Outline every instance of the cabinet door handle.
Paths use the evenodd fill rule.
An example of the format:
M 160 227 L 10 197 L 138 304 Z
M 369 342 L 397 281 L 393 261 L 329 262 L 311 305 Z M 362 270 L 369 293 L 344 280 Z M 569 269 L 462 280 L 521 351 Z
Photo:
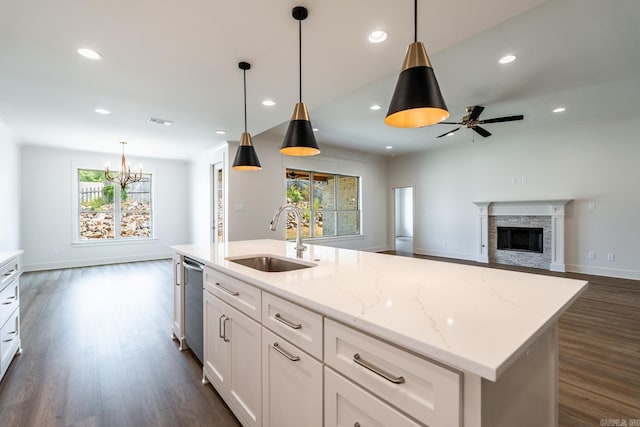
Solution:
M 358 352 L 353 357 L 353 361 L 357 364 L 371 371 L 389 381 L 395 384 L 402 384 L 406 381 L 403 376 L 395 376 L 380 368 L 362 359 Z
M 2 304 L 3 305 L 8 305 L 13 303 L 13 299 L 14 301 L 16 298 L 16 296 L 10 296 L 12 297 L 8 297 Z
M 272 346 L 272 348 L 284 356 L 291 361 L 299 361 L 301 357 L 293 355 L 279 346 L 279 345 L 276 341 Z
M 224 314 L 220 316 L 219 321 L 219 336 L 221 339 L 225 339 L 224 338 L 223 332 L 222 319 L 226 317 L 225 316 Z
M 230 341 L 227 337 L 227 335 L 226 322 L 231 319 L 229 317 L 225 317 L 225 318 L 223 321 L 223 339 L 225 342 L 229 342 Z
M 7 334 L 8 335 L 13 335 L 10 339 L 6 339 L 1 342 L 9 342 L 13 341 L 13 340 L 17 334 L 17 331 L 13 331 Z
M 4 273 L 4 276 L 10 276 L 16 272 L 16 271 L 17 270 L 14 269 L 10 270 Z
M 240 295 L 239 292 L 233 291 L 227 288 L 220 284 L 221 283 L 216 282 L 215 285 L 215 286 L 219 288 L 226 293 L 232 296 L 236 297 Z
M 301 329 L 302 325 L 301 324 L 297 324 L 290 321 L 281 316 L 280 313 L 276 313 L 274 317 L 278 321 L 293 329 Z
M 176 272 L 175 270 L 176 275 L 176 279 L 179 277 L 180 265 L 182 264 L 179 262 L 178 261 L 175 265 Z M 180 286 L 179 279 L 178 281 L 177 279 L 175 284 L 176 286 Z

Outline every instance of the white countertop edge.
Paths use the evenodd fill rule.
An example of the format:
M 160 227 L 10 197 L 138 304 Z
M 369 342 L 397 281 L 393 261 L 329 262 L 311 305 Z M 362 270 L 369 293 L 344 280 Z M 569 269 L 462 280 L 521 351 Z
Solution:
M 2 265 L 7 261 L 17 256 L 23 255 L 24 251 L 22 250 L 15 250 L 13 251 L 0 251 L 0 265 Z

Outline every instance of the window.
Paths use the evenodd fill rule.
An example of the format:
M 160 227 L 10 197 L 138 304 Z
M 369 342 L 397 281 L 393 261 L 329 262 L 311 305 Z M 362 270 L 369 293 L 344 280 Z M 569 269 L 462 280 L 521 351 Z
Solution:
M 113 240 L 152 238 L 153 234 L 152 223 L 151 174 L 143 174 L 141 181 L 129 184 L 123 190 L 120 185 L 106 181 L 103 170 L 78 169 L 78 205 L 79 225 L 78 236 L 80 241 Z
M 303 210 L 302 237 L 330 237 L 356 235 L 360 235 L 359 182 L 359 177 L 348 176 L 317 172 L 286 169 L 286 196 L 287 200 Z M 287 240 L 294 240 L 297 226 L 295 216 L 290 211 L 287 215 Z

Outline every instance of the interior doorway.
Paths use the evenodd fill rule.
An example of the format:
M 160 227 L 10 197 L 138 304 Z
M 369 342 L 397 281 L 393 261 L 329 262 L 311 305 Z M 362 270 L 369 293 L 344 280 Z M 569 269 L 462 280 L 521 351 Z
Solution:
M 394 189 L 394 249 L 398 255 L 412 255 L 414 251 L 413 241 L 414 233 L 414 196 L 413 187 L 400 187 Z
M 212 203 L 211 215 L 211 241 L 214 243 L 221 243 L 225 241 L 224 200 L 224 177 L 223 162 L 212 165 L 212 195 L 211 199 Z

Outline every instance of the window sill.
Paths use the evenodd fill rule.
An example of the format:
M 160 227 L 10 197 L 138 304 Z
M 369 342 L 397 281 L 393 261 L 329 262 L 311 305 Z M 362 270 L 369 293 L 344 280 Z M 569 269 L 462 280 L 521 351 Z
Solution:
M 99 246 L 122 245 L 130 245 L 152 243 L 156 243 L 160 240 L 156 238 L 141 238 L 135 239 L 121 239 L 117 240 L 111 239 L 107 239 L 101 240 L 99 239 L 83 241 L 76 241 L 71 243 L 71 247 L 84 247 Z

